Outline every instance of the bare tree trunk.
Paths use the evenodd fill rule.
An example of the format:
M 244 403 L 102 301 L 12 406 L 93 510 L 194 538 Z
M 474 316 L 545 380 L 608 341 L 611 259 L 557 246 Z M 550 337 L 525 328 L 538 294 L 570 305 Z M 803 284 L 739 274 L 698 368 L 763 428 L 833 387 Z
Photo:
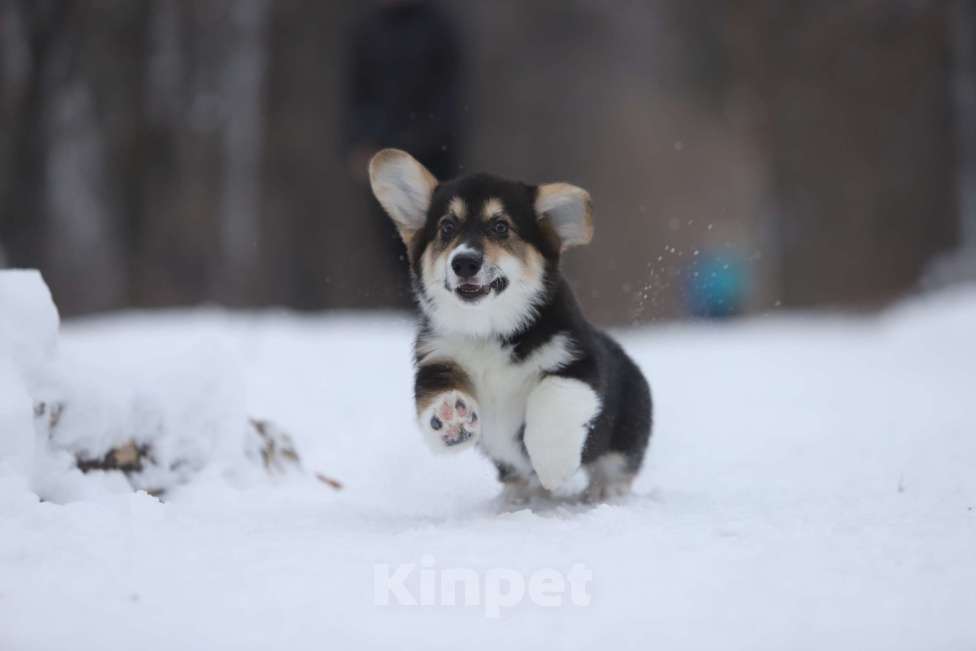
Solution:
M 957 0 L 952 15 L 952 32 L 955 66 L 954 85 L 955 109 L 959 148 L 959 172 L 958 176 L 959 208 L 961 220 L 961 239 L 963 247 L 976 256 L 976 9 L 970 0 Z
M 246 303 L 256 283 L 254 277 L 258 273 L 260 226 L 261 156 L 264 133 L 263 126 L 263 97 L 267 50 L 267 37 L 270 9 L 269 0 L 240 0 L 231 7 L 232 34 L 222 74 L 221 92 L 228 110 L 223 128 L 223 161 L 224 173 L 220 201 L 220 253 L 221 263 L 216 275 L 217 287 L 215 294 L 224 301 L 234 304 Z
M 13 265 L 39 267 L 55 289 L 56 301 L 69 313 L 79 309 L 107 309 L 124 303 L 125 273 L 118 233 L 118 210 L 109 187 L 106 143 L 93 102 L 93 90 L 84 73 L 86 7 L 72 2 L 41 2 L 5 6 L 6 13 L 17 18 L 25 28 L 29 66 L 15 141 L 10 150 L 10 179 L 4 202 L 4 235 Z
M 64 37 L 71 10 L 70 3 L 40 1 L 36 3 L 9 0 L 3 4 L 5 55 L 9 52 L 12 56 L 4 61 L 11 67 L 5 69 L 4 106 L 7 128 L 3 129 L 3 136 L 6 141 L 3 179 L 7 181 L 2 188 L 2 213 L 0 217 L 0 235 L 6 246 L 6 255 L 13 266 L 43 267 L 44 261 L 44 244 L 47 222 L 44 210 L 44 119 L 47 87 L 51 85 L 50 74 L 51 62 L 59 43 Z

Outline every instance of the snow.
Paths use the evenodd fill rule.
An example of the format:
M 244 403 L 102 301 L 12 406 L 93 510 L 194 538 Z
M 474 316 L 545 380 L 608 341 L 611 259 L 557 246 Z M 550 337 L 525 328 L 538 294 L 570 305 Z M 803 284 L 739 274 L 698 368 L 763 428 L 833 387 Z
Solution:
M 33 405 L 28 387 L 38 385 L 50 360 L 55 353 L 59 319 L 49 291 L 38 272 L 26 270 L 0 272 L 0 466 L 25 471 L 34 458 Z
M 0 271 L 0 462 L 21 475 L 36 494 L 46 501 L 61 503 L 132 490 L 168 491 L 204 473 L 217 474 L 234 483 L 249 483 L 256 473 L 254 460 L 261 442 L 249 423 L 240 368 L 220 340 L 190 337 L 161 348 L 152 343 L 129 351 L 108 340 L 99 349 L 78 354 L 58 341 L 59 316 L 47 288 L 37 271 Z M 78 470 L 76 458 L 100 462 L 110 451 L 126 445 L 148 451 L 142 471 L 130 475 L 128 482 L 119 473 L 91 472 L 86 477 Z
M 976 287 L 913 299 L 878 316 L 777 315 L 721 324 L 674 324 L 620 332 L 621 339 L 650 377 L 657 407 L 654 443 L 632 498 L 591 508 L 559 500 L 508 513 L 498 505 L 492 467 L 476 453 L 432 456 L 413 425 L 410 357 L 411 323 L 394 315 L 298 316 L 286 313 L 238 314 L 210 310 L 124 314 L 66 324 L 57 345 L 62 393 L 97 404 L 104 422 L 143 427 L 147 420 L 131 413 L 135 394 L 170 436 L 205 440 L 201 470 L 161 500 L 105 485 L 106 476 L 80 475 L 55 501 L 38 501 L 36 480 L 7 459 L 10 433 L 26 428 L 23 411 L 38 389 L 23 379 L 23 361 L 0 360 L 0 649 L 212 649 L 513 648 L 820 649 L 970 649 L 976 646 L 973 587 L 976 583 L 976 415 L 972 403 L 976 372 Z M 341 492 L 301 474 L 273 481 L 233 481 L 235 427 L 248 415 L 266 415 L 294 436 L 306 469 L 341 480 Z M 408 588 L 421 597 L 421 569 L 438 578 L 451 567 L 472 570 L 481 580 L 481 604 L 377 606 L 376 571 L 414 563 Z M 526 597 L 487 609 L 492 580 L 568 575 L 577 564 L 591 573 L 588 604 L 545 607 Z M 0 323 L 11 305 L 0 300 Z
M 30 464 L 34 454 L 33 427 L 31 416 L 33 404 L 19 373 L 14 370 L 10 364 L 0 360 L 0 425 L 0 463 L 22 472 Z
M 30 375 L 36 375 L 37 369 L 45 364 L 55 352 L 59 318 L 48 289 L 38 272 L 31 270 L 13 270 L 0 273 L 0 358 L 7 359 L 21 368 L 28 369 Z

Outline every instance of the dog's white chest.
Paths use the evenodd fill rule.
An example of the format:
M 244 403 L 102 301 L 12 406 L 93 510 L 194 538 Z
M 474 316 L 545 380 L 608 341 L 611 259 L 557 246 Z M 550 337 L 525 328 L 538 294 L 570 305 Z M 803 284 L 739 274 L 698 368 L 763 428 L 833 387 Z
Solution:
M 443 336 L 433 337 L 424 343 L 425 359 L 442 359 L 454 361 L 467 373 L 473 383 L 481 413 L 482 432 L 479 445 L 488 456 L 523 471 L 532 470 L 518 435 L 524 424 L 528 396 L 539 383 L 545 372 L 557 370 L 573 359 L 571 343 L 565 335 L 559 333 L 520 362 L 513 361 L 512 349 L 491 339 Z

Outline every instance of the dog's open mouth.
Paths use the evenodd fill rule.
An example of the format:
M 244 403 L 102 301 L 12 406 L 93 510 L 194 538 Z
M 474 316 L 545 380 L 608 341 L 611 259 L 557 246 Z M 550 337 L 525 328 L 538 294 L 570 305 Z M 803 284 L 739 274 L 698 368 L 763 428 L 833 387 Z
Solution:
M 500 277 L 484 285 L 475 283 L 462 283 L 455 289 L 455 293 L 463 300 L 467 302 L 475 302 L 494 291 L 498 294 L 507 287 L 507 279 Z

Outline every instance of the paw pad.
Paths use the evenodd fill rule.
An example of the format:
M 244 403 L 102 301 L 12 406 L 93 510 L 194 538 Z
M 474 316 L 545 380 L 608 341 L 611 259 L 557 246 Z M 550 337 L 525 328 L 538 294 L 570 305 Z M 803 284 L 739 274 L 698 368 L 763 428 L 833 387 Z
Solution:
M 437 397 L 428 412 L 428 416 L 422 420 L 436 435 L 443 445 L 450 447 L 462 444 L 477 436 L 479 428 L 478 423 L 477 407 L 472 399 L 456 391 L 451 391 Z

